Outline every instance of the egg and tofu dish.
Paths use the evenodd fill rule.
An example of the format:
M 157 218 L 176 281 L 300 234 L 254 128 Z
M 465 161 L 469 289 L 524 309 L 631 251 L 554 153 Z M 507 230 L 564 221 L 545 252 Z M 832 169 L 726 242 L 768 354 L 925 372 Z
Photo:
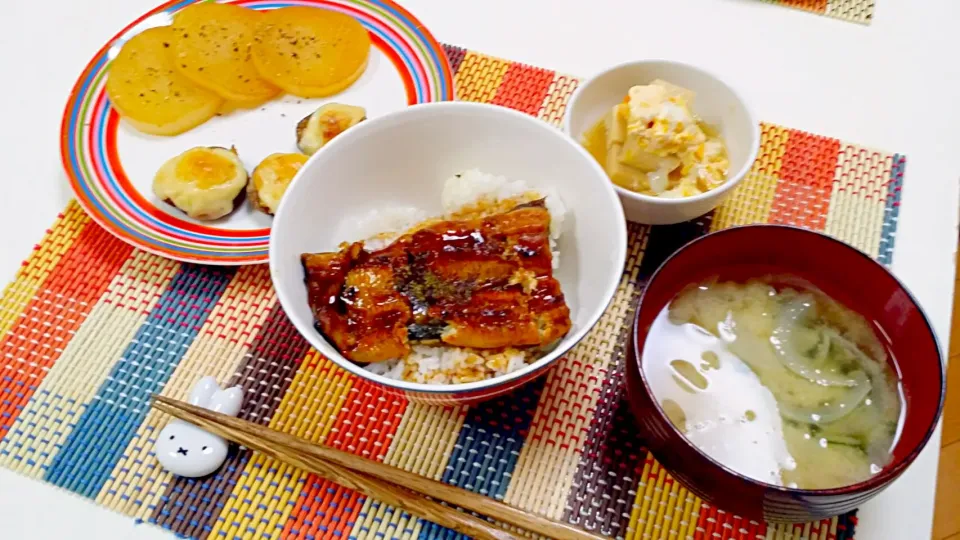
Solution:
M 728 179 L 729 161 L 726 145 L 718 132 L 704 122 L 691 111 L 695 94 L 691 91 L 661 80 L 655 80 L 651 84 L 631 87 L 624 101 L 612 107 L 608 113 L 583 134 L 581 143 L 602 166 L 615 184 L 631 191 L 647 195 L 668 198 L 690 197 L 704 193 L 721 185 Z

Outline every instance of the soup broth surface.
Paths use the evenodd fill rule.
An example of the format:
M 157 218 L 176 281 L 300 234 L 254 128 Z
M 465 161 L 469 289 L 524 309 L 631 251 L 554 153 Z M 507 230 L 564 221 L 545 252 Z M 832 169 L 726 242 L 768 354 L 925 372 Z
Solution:
M 888 464 L 904 417 L 899 382 L 888 360 L 890 353 L 866 319 L 812 287 L 797 287 L 798 280 L 786 277 L 770 277 L 741 283 L 712 280 L 683 290 L 657 317 L 648 334 L 642 354 L 642 366 L 655 398 L 673 423 L 694 444 L 714 460 L 744 475 L 769 484 L 805 489 L 828 489 L 854 484 L 869 478 Z

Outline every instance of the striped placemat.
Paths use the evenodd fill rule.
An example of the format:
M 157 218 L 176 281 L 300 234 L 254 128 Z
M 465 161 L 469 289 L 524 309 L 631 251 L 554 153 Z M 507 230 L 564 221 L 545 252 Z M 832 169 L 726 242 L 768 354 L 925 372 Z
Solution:
M 766 2 L 800 9 L 839 19 L 862 24 L 871 24 L 876 0 L 761 0 Z
M 674 481 L 642 446 L 622 396 L 623 344 L 633 305 L 646 279 L 663 258 L 685 242 L 708 231 L 753 222 L 791 223 L 827 232 L 859 247 L 885 263 L 891 262 L 904 157 L 764 123 L 760 157 L 751 174 L 722 208 L 698 221 L 667 227 L 629 226 L 629 257 L 617 295 L 596 329 L 548 374 L 507 397 L 469 408 L 432 406 L 396 399 L 320 357 L 293 329 L 276 302 L 266 265 L 226 269 L 176 263 L 134 249 L 112 237 L 70 203 L 0 298 L 0 465 L 85 496 L 111 509 L 191 538 L 453 538 L 455 534 L 315 476 L 242 449 L 234 449 L 223 468 L 210 478 L 194 480 L 173 477 L 161 469 L 152 454 L 154 438 L 167 419 L 148 408 L 149 395 L 158 392 L 182 400 L 200 375 L 215 375 L 221 383 L 242 385 L 246 393 L 243 418 L 501 499 L 507 503 L 618 538 L 850 539 L 854 535 L 855 514 L 803 525 L 776 526 L 745 520 L 703 503 Z M 460 99 L 498 103 L 558 124 L 576 78 L 447 46 Z

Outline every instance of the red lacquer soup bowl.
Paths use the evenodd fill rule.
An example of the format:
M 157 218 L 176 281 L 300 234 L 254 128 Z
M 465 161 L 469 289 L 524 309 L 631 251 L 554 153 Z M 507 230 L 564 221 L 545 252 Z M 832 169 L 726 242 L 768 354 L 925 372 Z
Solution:
M 923 311 L 908 291 L 889 271 L 862 252 L 828 236 L 798 228 L 767 225 L 734 228 L 710 234 L 688 244 L 663 263 L 649 281 L 638 306 L 628 357 L 627 384 L 631 406 L 651 452 L 675 477 L 698 496 L 716 506 L 748 518 L 797 523 L 823 519 L 855 509 L 880 492 L 904 472 L 926 444 L 938 421 L 945 393 L 944 367 L 937 339 Z M 892 462 L 864 482 L 835 489 L 811 490 L 783 488 L 753 480 L 719 464 L 702 452 L 671 423 L 655 399 L 642 368 L 642 352 L 653 320 L 685 286 L 713 277 L 739 281 L 771 274 L 795 276 L 808 282 L 876 324 L 892 353 L 891 361 L 902 382 L 905 416 L 901 434 L 894 447 Z

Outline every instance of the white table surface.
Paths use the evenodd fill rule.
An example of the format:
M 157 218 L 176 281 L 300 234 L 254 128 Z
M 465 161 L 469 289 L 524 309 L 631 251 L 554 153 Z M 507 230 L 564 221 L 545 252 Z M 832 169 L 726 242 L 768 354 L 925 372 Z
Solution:
M 518 61 L 585 76 L 622 61 L 646 57 L 681 60 L 705 66 L 741 90 L 760 119 L 908 155 L 893 269 L 924 305 L 946 351 L 949 335 L 957 238 L 960 125 L 960 64 L 956 60 L 955 22 L 960 20 L 960 3 L 953 0 L 877 0 L 874 24 L 866 27 L 747 0 L 487 0 L 481 2 L 407 0 L 402 3 L 443 41 Z M 11 279 L 20 263 L 71 196 L 58 154 L 59 123 L 67 92 L 93 53 L 122 26 L 156 4 L 157 0 L 54 0 L 42 2 L 4 2 L 5 31 L 0 34 L 0 75 L 4 83 L 0 107 L 0 152 L 4 174 L 0 226 L 9 231 L 0 250 L 0 279 Z M 4 538 L 173 538 L 167 534 L 98 507 L 88 501 L 3 470 L 0 474 L 0 505 Z M 939 430 L 919 459 L 893 486 L 861 509 L 858 538 L 928 539 L 931 528 L 940 437 Z

